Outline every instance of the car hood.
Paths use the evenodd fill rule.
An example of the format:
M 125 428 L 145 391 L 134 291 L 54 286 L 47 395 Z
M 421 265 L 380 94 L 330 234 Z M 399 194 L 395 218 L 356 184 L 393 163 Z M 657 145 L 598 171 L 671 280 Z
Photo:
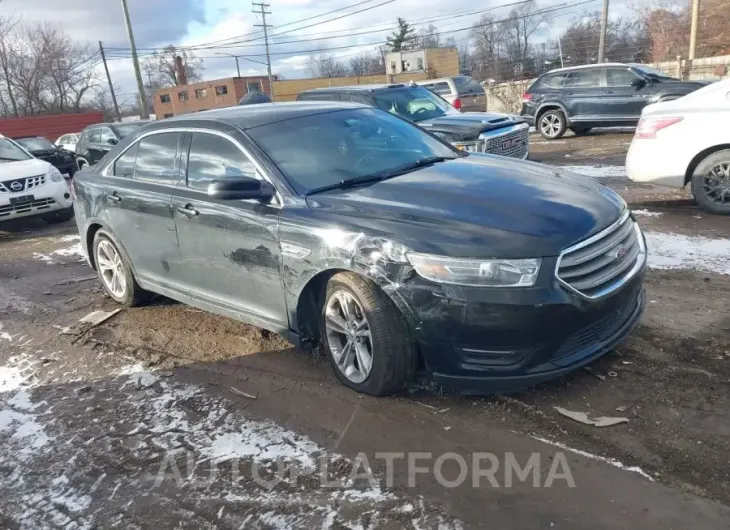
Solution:
M 46 174 L 50 166 L 50 163 L 37 159 L 29 159 L 29 160 L 10 162 L 0 160 L 0 180 L 7 180 L 41 175 Z
M 565 248 L 605 228 L 618 219 L 624 207 L 623 201 L 612 191 L 589 178 L 563 171 L 555 167 L 485 155 L 472 155 L 440 163 L 394 178 L 349 190 L 336 190 L 308 197 L 307 202 L 321 220 L 364 232 L 368 234 L 389 237 L 415 251 L 457 257 L 489 257 L 516 258 L 556 256 Z
M 494 113 L 470 112 L 466 113 L 456 113 L 450 114 L 437 118 L 416 122 L 419 126 L 423 127 L 432 132 L 442 132 L 459 135 L 463 140 L 472 140 L 477 139 L 480 133 L 514 125 L 518 123 L 524 123 L 523 119 L 517 116 Z

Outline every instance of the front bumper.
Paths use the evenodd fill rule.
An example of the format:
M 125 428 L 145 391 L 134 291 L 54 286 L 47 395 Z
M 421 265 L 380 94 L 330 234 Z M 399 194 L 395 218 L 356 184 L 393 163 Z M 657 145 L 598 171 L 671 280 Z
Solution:
M 643 269 L 610 295 L 598 301 L 589 300 L 563 287 L 556 280 L 544 286 L 526 289 L 489 289 L 439 285 L 417 278 L 400 287 L 398 295 L 414 311 L 409 323 L 427 368 L 436 383 L 469 392 L 490 393 L 514 391 L 527 386 L 559 377 L 587 364 L 611 350 L 626 337 L 638 322 L 645 305 L 643 286 Z
M 529 153 L 529 125 L 526 123 L 519 123 L 511 126 L 481 133 L 479 139 L 483 142 L 484 146 L 483 152 L 489 154 L 504 156 L 521 159 L 526 159 Z
M 73 205 L 69 187 L 66 181 L 54 182 L 47 178 L 44 184 L 27 190 L 12 193 L 0 192 L 0 222 L 20 218 L 24 218 L 47 214 L 51 212 L 69 208 Z

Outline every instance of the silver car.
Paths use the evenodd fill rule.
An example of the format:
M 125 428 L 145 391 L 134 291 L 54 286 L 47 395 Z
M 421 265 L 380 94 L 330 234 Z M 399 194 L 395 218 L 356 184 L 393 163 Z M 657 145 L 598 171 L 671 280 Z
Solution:
M 485 112 L 487 101 L 485 91 L 479 82 L 468 76 L 456 76 L 450 77 L 420 81 L 416 81 L 417 84 L 425 87 L 437 94 L 447 101 L 458 110 L 465 112 Z

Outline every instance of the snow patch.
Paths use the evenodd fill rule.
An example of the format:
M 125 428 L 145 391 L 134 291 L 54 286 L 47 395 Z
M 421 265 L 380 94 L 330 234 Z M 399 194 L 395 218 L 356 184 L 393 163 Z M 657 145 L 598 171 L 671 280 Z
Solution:
M 693 269 L 730 275 L 730 239 L 713 239 L 696 236 L 688 236 L 670 233 L 649 232 L 645 232 L 648 249 L 648 266 L 657 269 Z
M 563 166 L 557 166 L 559 169 L 569 171 L 587 176 L 593 178 L 625 177 L 626 177 L 626 171 L 625 166 L 611 166 L 613 165 L 603 166 L 577 165 L 567 165 Z
M 48 264 L 55 264 L 54 257 L 73 257 L 75 256 L 80 258 L 80 261 L 84 259 L 84 253 L 80 241 L 80 237 L 77 235 L 73 236 L 64 236 L 58 241 L 65 243 L 74 242 L 74 244 L 67 247 L 60 248 L 48 254 L 38 253 L 33 254 L 34 258 L 45 262 Z
M 25 462 L 40 449 L 47 445 L 50 439 L 45 432 L 42 424 L 37 421 L 37 415 L 32 412 L 40 405 L 32 402 L 27 390 L 19 390 L 16 394 L 2 404 L 0 410 L 0 437 L 3 441 L 4 448 L 0 457 L 0 462 L 8 463 L 13 462 Z
M 660 217 L 664 214 L 661 212 L 653 212 L 646 209 L 640 209 L 636 210 L 631 210 L 634 215 L 646 217 Z
M 653 478 L 639 467 L 637 466 L 628 466 L 615 459 L 599 456 L 577 449 L 572 448 L 560 442 L 550 440 L 534 435 L 530 435 L 530 438 L 559 448 L 578 455 L 603 462 L 620 469 L 636 473 L 642 476 L 652 482 L 654 482 Z

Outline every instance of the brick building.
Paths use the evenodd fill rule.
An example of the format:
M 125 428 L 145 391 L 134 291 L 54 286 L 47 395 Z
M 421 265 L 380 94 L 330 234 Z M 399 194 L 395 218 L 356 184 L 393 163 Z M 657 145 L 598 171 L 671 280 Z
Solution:
M 153 104 L 157 120 L 183 114 L 236 105 L 239 99 L 250 92 L 259 91 L 271 96 L 268 78 L 264 76 L 252 76 L 248 77 L 234 77 L 171 87 L 156 91 L 153 96 Z

